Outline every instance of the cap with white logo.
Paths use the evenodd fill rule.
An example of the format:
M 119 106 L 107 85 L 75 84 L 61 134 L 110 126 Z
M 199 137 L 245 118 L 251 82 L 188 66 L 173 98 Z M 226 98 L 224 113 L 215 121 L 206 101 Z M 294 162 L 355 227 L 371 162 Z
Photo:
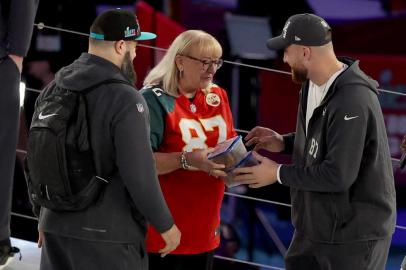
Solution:
M 281 50 L 293 44 L 308 46 L 321 46 L 326 44 L 331 41 L 331 28 L 324 19 L 320 17 L 313 14 L 309 14 L 297 14 L 292 16 L 287 20 L 280 36 L 275 37 L 268 40 L 267 43 L 268 48 L 274 50 Z
M 90 37 L 97 40 L 117 41 L 120 40 L 148 40 L 156 38 L 156 34 L 147 32 L 141 32 L 140 27 L 136 15 L 132 12 L 126 10 L 118 9 L 111 9 L 113 10 L 108 10 L 98 16 L 93 23 L 90 30 Z

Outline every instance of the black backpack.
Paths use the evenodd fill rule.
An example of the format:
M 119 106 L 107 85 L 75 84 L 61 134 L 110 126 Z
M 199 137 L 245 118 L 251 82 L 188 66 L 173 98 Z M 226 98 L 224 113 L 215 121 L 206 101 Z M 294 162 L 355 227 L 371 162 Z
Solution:
M 51 85 L 48 94 L 36 105 L 28 137 L 28 145 L 25 171 L 29 197 L 34 206 L 39 206 L 58 211 L 79 211 L 85 209 L 97 200 L 104 187 L 108 184 L 108 180 L 96 173 L 90 139 L 86 100 L 85 95 L 103 84 L 118 83 L 131 84 L 127 81 L 111 79 L 99 83 L 81 91 L 73 91 L 61 88 L 55 85 Z

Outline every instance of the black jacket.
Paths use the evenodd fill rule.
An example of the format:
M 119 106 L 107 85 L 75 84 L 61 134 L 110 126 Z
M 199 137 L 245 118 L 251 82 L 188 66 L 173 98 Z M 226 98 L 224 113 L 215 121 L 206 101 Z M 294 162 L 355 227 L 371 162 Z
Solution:
M 42 207 L 38 226 L 46 232 L 71 237 L 82 239 L 115 242 L 144 242 L 147 220 L 159 231 L 163 232 L 169 229 L 173 224 L 173 219 L 165 202 L 159 185 L 149 136 L 149 114 L 147 105 L 141 94 L 128 84 L 112 84 L 102 85 L 86 95 L 89 117 L 91 141 L 97 174 L 111 180 L 99 201 L 82 212 L 55 212 Z M 55 84 L 66 89 L 80 91 L 107 79 L 127 80 L 120 69 L 112 63 L 102 58 L 85 53 L 70 65 L 60 70 L 57 74 L 55 79 L 41 94 L 37 100 L 43 99 Z
M 308 81 L 302 85 L 297 121 L 296 132 L 284 136 L 285 151 L 293 154 L 293 165 L 282 165 L 280 172 L 281 182 L 291 188 L 292 212 L 292 221 L 297 231 L 313 241 L 332 243 L 340 243 L 388 237 L 393 233 L 395 226 L 396 207 L 393 171 L 384 121 L 377 94 L 377 83 L 368 77 L 359 69 L 358 62 L 345 58 L 339 60 L 350 66 L 336 78 L 320 106 L 316 108 L 309 122 L 307 136 L 305 132 L 305 122 L 308 86 Z
M 33 29 L 34 20 L 39 0 L 0 0 L 0 58 L 2 58 L 9 54 L 15 54 L 21 56 L 26 56 L 29 48 Z

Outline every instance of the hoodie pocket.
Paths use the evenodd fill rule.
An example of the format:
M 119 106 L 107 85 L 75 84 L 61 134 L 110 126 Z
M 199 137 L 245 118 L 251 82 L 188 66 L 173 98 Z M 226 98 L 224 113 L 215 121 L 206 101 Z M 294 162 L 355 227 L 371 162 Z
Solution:
M 292 222 L 296 229 L 303 230 L 304 225 L 305 221 L 304 208 L 304 196 L 303 191 L 298 190 L 291 188 L 291 193 L 292 213 Z
M 337 229 L 337 225 L 340 223 L 340 219 L 338 211 L 337 212 L 336 199 L 334 193 L 330 193 L 328 197 L 332 216 L 334 219 L 334 221 L 331 229 L 330 240 L 332 242 L 334 241 L 335 235 Z
M 332 242 L 337 241 L 341 241 L 344 234 L 344 230 L 345 230 L 353 215 L 353 211 L 349 199 L 349 193 L 346 192 L 338 194 L 336 193 L 331 193 L 329 196 L 331 211 L 334 218 L 330 236 L 330 241 Z

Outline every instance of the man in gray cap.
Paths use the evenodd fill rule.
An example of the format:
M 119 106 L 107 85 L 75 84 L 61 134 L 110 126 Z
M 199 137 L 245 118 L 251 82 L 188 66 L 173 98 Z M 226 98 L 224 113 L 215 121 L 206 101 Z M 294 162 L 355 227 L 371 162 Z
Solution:
M 56 74 L 55 80 L 48 85 L 38 97 L 32 125 L 59 115 L 51 112 L 42 112 L 39 105 L 58 89 L 82 92 L 86 100 L 88 117 L 90 140 L 96 173 L 109 181 L 100 197 L 86 209 L 79 211 L 57 211 L 44 207 L 40 207 L 39 220 L 40 237 L 38 244 L 42 248 L 40 270 L 63 269 L 139 269 L 148 270 L 148 261 L 144 243 L 148 221 L 161 233 L 166 245 L 160 252 L 162 257 L 174 250 L 180 242 L 180 233 L 175 224 L 163 197 L 158 181 L 149 138 L 149 115 L 148 108 L 141 94 L 133 87 L 134 71 L 132 63 L 136 55 L 137 41 L 155 38 L 155 34 L 140 31 L 136 16 L 131 12 L 117 9 L 107 11 L 98 16 L 91 26 L 88 53 L 84 53 L 70 65 L 63 68 Z M 44 159 L 44 156 L 33 155 L 28 152 L 28 164 L 37 159 Z M 52 190 L 45 186 L 48 199 L 55 197 Z M 44 160 L 37 165 L 44 163 L 49 166 L 56 163 Z M 103 84 L 105 80 L 118 81 L 115 83 Z M 94 85 L 98 85 L 90 92 L 85 91 Z M 38 171 L 39 167 L 29 168 Z M 31 196 L 34 203 L 36 198 Z M 36 149 L 34 144 L 31 149 Z
M 377 96 L 377 83 L 360 70 L 358 61 L 347 58 L 337 58 L 333 49 L 331 28 L 324 19 L 312 14 L 297 14 L 288 19 L 280 36 L 268 40 L 267 45 L 272 50 L 284 50 L 284 60 L 291 68 L 293 81 L 301 85 L 296 132 L 284 135 L 263 127 L 255 127 L 246 137 L 247 145 L 255 145 L 255 149 L 263 149 L 273 152 L 281 152 L 293 155 L 293 164 L 279 164 L 254 152 L 261 165 L 234 170 L 239 174 L 236 179 L 256 188 L 276 183 L 276 181 L 291 188 L 292 216 L 295 232 L 285 259 L 287 270 L 302 269 L 342 270 L 347 269 L 384 269 L 395 224 L 396 209 L 394 180 L 390 155 L 383 116 Z

